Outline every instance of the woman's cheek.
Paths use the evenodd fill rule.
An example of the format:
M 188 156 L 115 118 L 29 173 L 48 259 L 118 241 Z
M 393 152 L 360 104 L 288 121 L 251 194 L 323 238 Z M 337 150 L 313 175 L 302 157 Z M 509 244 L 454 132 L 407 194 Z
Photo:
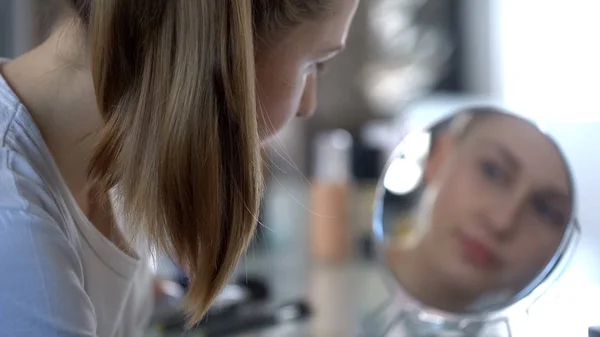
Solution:
M 284 120 L 284 124 L 295 117 L 298 113 L 303 94 L 306 84 L 307 78 L 307 74 L 300 72 L 288 77 L 288 81 L 281 87 L 286 91 L 281 94 L 283 101 L 281 107 L 281 113 Z
M 276 87 L 271 89 L 271 95 L 265 98 L 263 112 L 267 119 L 268 129 L 270 135 L 272 135 L 281 129 L 297 115 L 306 81 L 306 76 L 298 76 L 291 81 L 281 81 Z

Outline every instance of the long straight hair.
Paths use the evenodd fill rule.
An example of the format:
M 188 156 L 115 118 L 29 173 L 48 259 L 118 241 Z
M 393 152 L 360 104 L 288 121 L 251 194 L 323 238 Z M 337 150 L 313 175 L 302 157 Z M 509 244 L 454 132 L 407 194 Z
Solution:
M 89 181 L 105 194 L 115 187 L 122 199 L 125 221 L 130 232 L 145 235 L 152 245 L 176 259 L 190 276 L 190 284 L 187 301 L 191 324 L 199 321 L 224 285 L 247 247 L 255 231 L 262 190 L 262 165 L 257 120 L 255 61 L 255 41 L 271 39 L 305 20 L 314 19 L 325 13 L 330 0 L 69 0 L 86 30 L 91 66 L 98 106 L 105 124 L 89 166 Z

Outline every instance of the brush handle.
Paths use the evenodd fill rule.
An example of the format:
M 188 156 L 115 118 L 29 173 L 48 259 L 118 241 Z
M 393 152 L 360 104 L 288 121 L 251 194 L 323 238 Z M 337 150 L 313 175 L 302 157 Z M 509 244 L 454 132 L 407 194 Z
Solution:
M 225 336 L 272 327 L 286 322 L 297 321 L 306 318 L 310 313 L 308 304 L 303 301 L 298 301 L 279 306 L 273 309 L 249 311 L 246 313 L 238 315 L 229 320 L 221 320 L 212 322 L 207 321 L 201 329 L 207 337 Z

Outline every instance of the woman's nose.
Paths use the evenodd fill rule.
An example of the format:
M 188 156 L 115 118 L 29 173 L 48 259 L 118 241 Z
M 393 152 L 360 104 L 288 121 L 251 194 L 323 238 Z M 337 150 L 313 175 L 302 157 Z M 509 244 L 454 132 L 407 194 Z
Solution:
M 517 228 L 519 221 L 519 215 L 521 211 L 524 197 L 516 193 L 504 197 L 490 205 L 488 212 L 487 226 L 488 226 L 490 230 L 498 234 L 505 234 L 513 232 Z
M 298 117 L 309 117 L 313 115 L 316 109 L 317 105 L 317 75 L 316 70 L 307 75 L 305 86 L 302 94 L 300 103 L 297 114 Z

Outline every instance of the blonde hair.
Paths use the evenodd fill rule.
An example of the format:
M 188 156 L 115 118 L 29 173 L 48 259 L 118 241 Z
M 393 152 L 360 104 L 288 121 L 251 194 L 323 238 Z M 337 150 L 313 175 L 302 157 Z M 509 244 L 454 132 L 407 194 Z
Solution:
M 330 0 L 68 0 L 87 29 L 87 40 L 98 107 L 106 124 L 89 165 L 89 179 L 105 193 L 116 186 L 122 198 L 126 221 L 132 232 L 146 235 L 152 244 L 178 261 L 191 278 L 187 304 L 191 324 L 199 321 L 227 281 L 254 234 L 262 191 L 261 157 L 256 108 L 255 44 L 259 41 L 272 41 L 301 22 L 318 18 L 326 13 Z

